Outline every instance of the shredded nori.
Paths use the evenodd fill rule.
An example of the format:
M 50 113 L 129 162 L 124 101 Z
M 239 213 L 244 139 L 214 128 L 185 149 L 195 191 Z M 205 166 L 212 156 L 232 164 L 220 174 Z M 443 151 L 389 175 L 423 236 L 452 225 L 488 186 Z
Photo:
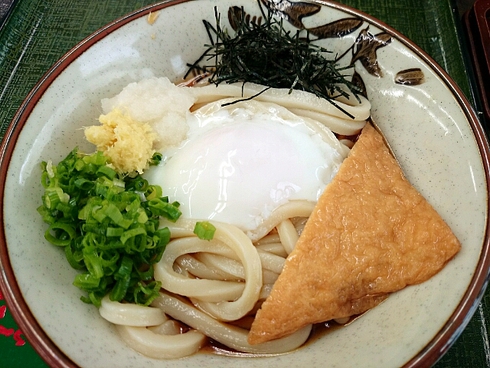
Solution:
M 313 43 L 307 30 L 290 31 L 285 29 L 282 18 L 275 17 L 270 10 L 266 12 L 260 6 L 263 17 L 257 18 L 251 18 L 241 9 L 234 9 L 230 8 L 229 17 L 234 33 L 230 35 L 230 29 L 222 27 L 219 13 L 215 7 L 215 27 L 209 21 L 203 20 L 210 42 L 203 54 L 192 64 L 188 64 L 189 68 L 187 75 L 191 73 L 210 73 L 209 82 L 217 85 L 223 83 L 249 82 L 259 84 L 272 88 L 288 88 L 290 92 L 294 89 L 307 91 L 327 100 L 339 108 L 335 101 L 340 95 L 349 98 L 359 93 L 357 86 L 350 81 L 346 72 L 353 65 L 339 66 L 335 58 L 327 59 L 325 55 L 332 54 L 327 49 Z

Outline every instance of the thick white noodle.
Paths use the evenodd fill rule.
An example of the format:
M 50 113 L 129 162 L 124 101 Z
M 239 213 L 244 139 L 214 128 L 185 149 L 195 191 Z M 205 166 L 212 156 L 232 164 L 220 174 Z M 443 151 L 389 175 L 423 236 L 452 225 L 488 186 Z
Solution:
M 334 319 L 335 322 L 342 325 L 346 324 L 348 321 L 349 323 L 350 317 L 343 317 L 345 318 L 340 318 Z
M 256 246 L 264 245 L 267 244 L 280 243 L 279 235 L 276 233 L 272 233 L 263 237 L 256 242 L 255 243 Z
M 102 299 L 99 311 L 100 315 L 109 322 L 119 325 L 138 326 L 155 326 L 164 323 L 167 319 L 160 309 L 134 304 L 125 304 L 110 300 L 108 294 Z
M 214 268 L 218 271 L 227 275 L 222 280 L 245 280 L 245 272 L 243 266 L 236 260 L 221 255 L 205 253 L 200 253 L 194 256 L 202 261 L 209 269 Z M 277 269 L 281 268 L 285 260 L 284 258 L 280 259 L 274 259 L 274 262 L 270 264 L 269 269 L 264 267 L 264 260 L 267 260 L 267 255 L 264 257 L 261 256 L 262 265 L 263 283 L 272 283 L 276 281 L 279 274 L 271 269 Z M 276 256 L 274 254 L 270 253 L 272 256 Z M 260 250 L 258 255 L 261 255 Z
M 238 280 L 242 281 L 246 278 L 244 269 L 241 263 L 234 258 L 228 257 L 224 255 L 215 254 L 207 253 L 200 253 L 196 255 L 197 258 L 210 268 L 213 268 L 226 275 L 226 280 Z
M 203 307 L 210 311 L 217 319 L 228 321 L 236 320 L 246 315 L 254 306 L 258 300 L 262 284 L 262 273 L 260 257 L 255 247 L 243 231 L 232 225 L 215 222 L 211 222 L 216 228 L 213 240 L 209 241 L 190 242 L 185 238 L 175 240 L 169 243 L 160 262 L 155 267 L 155 279 L 162 282 L 162 288 L 178 294 L 200 299 Z M 221 243 L 232 250 L 243 265 L 245 274 L 245 283 L 211 280 L 187 279 L 173 271 L 173 265 L 176 259 L 183 254 L 204 251 L 215 253 L 216 246 L 212 242 Z M 243 287 L 243 293 L 237 298 L 232 298 L 230 294 L 219 290 L 223 287 L 230 292 L 229 284 Z M 194 229 L 195 221 L 182 219 L 174 225 L 181 228 L 184 233 Z M 196 245 L 213 244 L 206 250 L 182 250 L 184 246 L 195 249 Z M 212 288 L 215 283 L 218 287 L 217 292 Z M 218 303 L 217 296 L 224 293 Z M 187 286 L 191 287 L 191 292 Z
M 263 287 L 262 287 L 260 296 L 260 300 L 264 300 L 269 296 L 271 291 L 272 291 L 273 283 L 264 283 Z
M 217 268 L 209 267 L 209 265 L 205 263 L 197 256 L 202 253 L 200 253 L 194 256 L 187 254 L 181 256 L 176 259 L 176 263 L 179 267 L 180 270 L 184 270 L 189 273 L 196 277 L 203 279 L 217 280 L 238 281 L 238 279 L 231 279 L 229 275 L 224 272 L 222 272 Z
M 346 125 L 346 120 L 342 118 L 336 116 L 326 115 L 320 112 L 313 111 L 305 109 L 294 108 L 290 108 L 290 111 L 297 115 L 302 117 L 311 119 L 316 121 L 327 127 L 332 131 L 338 134 L 343 135 L 353 135 L 359 133 L 361 129 L 365 126 L 366 122 L 363 120 L 359 121 L 351 120 Z
M 266 270 L 263 270 L 263 283 L 266 284 L 274 284 L 277 279 L 279 275 L 279 274 L 269 270 L 264 269 Z
M 160 221 L 160 228 L 167 227 L 170 231 L 172 239 L 184 237 L 191 237 L 195 236 L 194 232 L 194 228 L 196 221 L 188 220 L 181 218 L 175 222 L 170 221 L 161 216 Z
M 317 203 L 304 200 L 292 200 L 275 209 L 268 218 L 257 227 L 253 234 L 247 233 L 250 239 L 261 244 L 268 241 L 264 237 L 268 234 L 280 223 L 284 220 L 299 217 L 309 217 Z M 172 235 L 172 238 L 177 238 L 189 236 L 194 236 L 193 232 L 195 220 L 180 219 L 174 223 L 168 220 L 162 218 L 160 221 L 160 227 L 168 227 Z M 272 242 L 278 242 L 276 240 Z
M 154 278 L 162 283 L 162 288 L 171 292 L 185 296 L 196 298 L 210 302 L 217 302 L 235 300 L 241 296 L 245 288 L 245 283 L 228 281 L 190 278 L 175 271 L 174 266 L 175 261 L 181 256 L 186 254 L 200 252 L 219 252 L 220 247 L 216 246 L 216 241 L 207 241 L 201 240 L 196 237 L 187 237 L 173 240 L 167 244 L 166 248 L 161 260 L 154 266 Z
M 346 146 L 351 149 L 354 145 L 354 142 L 352 140 L 346 139 L 340 139 L 340 142 Z
M 242 352 L 257 354 L 276 354 L 285 353 L 295 349 L 302 345 L 307 339 L 311 330 L 311 325 L 303 328 L 292 335 L 279 339 L 256 345 L 251 345 L 247 343 L 248 330 L 224 323 L 220 322 L 194 307 L 176 298 L 165 293 L 161 293 L 160 297 L 154 300 L 153 306 L 161 308 L 163 312 L 197 330 L 228 347 L 236 350 Z
M 365 126 L 365 120 L 361 121 L 349 122 L 347 128 L 340 117 L 326 116 L 323 114 L 306 111 L 299 109 L 292 110 L 280 105 L 270 102 L 252 100 L 240 101 L 236 102 L 236 98 L 224 98 L 219 100 L 210 102 L 197 109 L 192 113 L 196 116 L 201 116 L 205 119 L 209 116 L 214 115 L 218 115 L 227 110 L 232 114 L 235 109 L 242 108 L 253 114 L 262 114 L 266 112 L 270 115 L 281 119 L 285 121 L 301 121 L 310 129 L 317 134 L 324 142 L 337 151 L 337 153 L 343 157 L 347 156 L 350 150 L 337 138 L 333 132 L 344 135 L 352 135 L 357 133 Z
M 273 272 L 277 274 L 281 273 L 285 262 L 285 258 L 278 256 L 268 252 L 263 251 L 259 251 L 259 255 L 261 260 L 262 266 L 263 269 L 272 271 Z
M 288 255 L 292 252 L 299 237 L 296 229 L 292 222 L 288 219 L 284 220 L 276 226 L 277 231 L 282 244 Z
M 315 203 L 304 201 L 290 201 L 275 210 L 267 221 L 263 223 L 257 235 L 259 247 L 255 247 L 243 231 L 231 225 L 212 222 L 217 228 L 213 241 L 204 241 L 199 239 L 192 233 L 197 220 L 180 219 L 174 223 L 162 219 L 159 225 L 170 229 L 173 239 L 167 246 L 161 261 L 155 267 L 155 279 L 161 281 L 164 289 L 176 294 L 189 297 L 194 307 L 175 298 L 181 307 L 185 306 L 188 312 L 168 313 L 174 318 L 196 329 L 189 319 L 194 320 L 195 313 L 199 313 L 206 322 L 206 329 L 200 331 L 237 351 L 255 353 L 274 353 L 290 351 L 304 343 L 310 331 L 310 326 L 294 335 L 302 338 L 289 337 L 286 346 L 281 340 L 263 344 L 274 348 L 251 346 L 246 342 L 248 331 L 237 327 L 226 325 L 226 321 L 238 320 L 254 309 L 259 299 L 263 300 L 269 295 L 273 285 L 282 269 L 287 253 L 281 241 L 280 234 L 266 235 L 285 221 L 290 242 L 294 242 L 297 230 L 288 219 L 299 217 L 309 217 L 314 207 Z M 255 276 L 260 275 L 260 280 L 256 280 L 253 297 L 246 297 L 251 275 Z M 243 247 L 254 254 L 254 271 L 246 270 L 250 263 L 246 259 Z M 221 274 L 225 274 L 225 279 L 219 279 Z M 210 279 L 195 279 L 206 276 Z M 240 290 L 231 290 L 240 285 Z M 217 292 L 213 286 L 218 286 Z M 225 285 L 225 291 L 220 287 Z M 234 280 L 238 282 L 224 280 Z
M 191 92 L 197 99 L 196 104 L 202 104 L 228 97 L 247 98 L 254 96 L 255 100 L 276 103 L 289 109 L 299 109 L 307 111 L 313 111 L 327 115 L 344 119 L 347 130 L 349 124 L 353 122 L 364 121 L 370 117 L 371 103 L 365 98 L 359 95 L 360 103 L 353 95 L 347 104 L 345 99 L 335 102 L 343 111 L 338 108 L 328 101 L 318 97 L 311 93 L 298 90 L 289 91 L 288 89 L 271 88 L 264 92 L 265 86 L 249 83 L 241 84 L 243 83 L 225 84 L 217 85 L 211 84 L 200 87 L 189 88 Z M 348 116 L 342 111 L 349 113 L 353 118 Z
M 285 249 L 283 245 L 279 242 L 275 243 L 269 242 L 265 243 L 262 243 L 256 244 L 256 247 L 259 252 L 262 251 L 271 253 L 281 257 L 286 258 L 288 254 Z
M 176 321 L 172 319 L 168 319 L 168 320 L 161 324 L 157 326 L 152 326 L 148 327 L 149 330 L 157 334 L 164 335 L 176 335 L 180 333 L 181 329 L 177 321 Z M 163 311 L 162 314 L 164 314 Z
M 191 355 L 198 351 L 205 341 L 205 335 L 195 330 L 189 331 L 183 334 L 169 335 L 164 335 L 158 334 L 144 327 L 139 327 L 116 325 L 116 329 L 123 340 L 131 347 L 142 354 L 151 358 L 160 359 L 176 359 Z
M 254 235 L 252 240 L 254 241 L 258 240 L 262 238 L 266 235 L 280 223 L 285 220 L 296 217 L 309 217 L 312 212 L 314 208 L 316 203 L 303 200 L 293 200 L 275 209 L 269 217 L 255 230 Z
M 245 273 L 244 268 L 241 263 L 229 257 L 207 253 L 202 253 L 197 255 L 198 259 L 210 268 L 214 268 L 224 273 L 227 273 L 231 279 L 245 279 Z M 263 250 L 257 249 L 261 262 L 263 270 L 269 270 L 277 273 L 281 273 L 285 260 L 285 258 Z

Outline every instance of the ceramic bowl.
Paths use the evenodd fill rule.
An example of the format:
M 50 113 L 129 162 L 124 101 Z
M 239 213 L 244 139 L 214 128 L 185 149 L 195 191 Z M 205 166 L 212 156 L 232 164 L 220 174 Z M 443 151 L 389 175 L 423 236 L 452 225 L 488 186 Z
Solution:
M 96 308 L 79 301 L 80 293 L 72 284 L 76 271 L 70 268 L 61 251 L 44 240 L 45 225 L 36 211 L 41 202 L 40 161 L 47 160 L 59 161 L 76 146 L 87 152 L 93 148 L 85 142 L 82 127 L 93 124 L 101 112 L 100 99 L 114 96 L 128 83 L 152 76 L 166 76 L 177 82 L 187 70 L 186 64 L 195 60 L 203 51 L 207 38 L 202 19 L 214 22 L 214 6 L 225 15 L 230 6 L 243 6 L 247 12 L 259 15 L 257 1 L 248 0 L 217 0 L 185 1 L 165 1 L 137 11 L 108 25 L 81 42 L 55 64 L 27 97 L 8 130 L 1 151 L 2 198 L 1 285 L 12 313 L 25 335 L 44 359 L 52 366 L 123 367 L 145 366 L 150 367 L 268 367 L 293 366 L 326 367 L 370 366 L 374 367 L 427 366 L 435 362 L 450 346 L 462 331 L 475 310 L 482 295 L 488 270 L 488 149 L 481 126 L 463 94 L 442 68 L 409 40 L 381 22 L 354 9 L 328 1 L 316 1 L 305 13 L 290 1 L 275 2 L 278 14 L 289 20 L 288 27 L 316 28 L 324 45 L 338 55 L 346 54 L 341 61 L 347 63 L 356 58 L 356 72 L 365 84 L 366 92 L 372 104 L 372 116 L 387 138 L 407 177 L 444 218 L 461 242 L 462 250 L 442 271 L 428 281 L 393 294 L 386 301 L 346 327 L 337 329 L 289 354 L 265 358 L 238 358 L 199 353 L 187 358 L 170 361 L 160 361 L 147 358 L 128 348 L 115 332 L 112 326 L 100 317 Z M 148 19 L 149 12 L 159 15 L 153 22 Z

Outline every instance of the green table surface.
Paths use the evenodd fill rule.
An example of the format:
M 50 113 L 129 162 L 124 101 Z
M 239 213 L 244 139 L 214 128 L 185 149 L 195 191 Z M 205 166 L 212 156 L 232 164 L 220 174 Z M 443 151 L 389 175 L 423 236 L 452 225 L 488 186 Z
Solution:
M 0 33 L 0 139 L 4 133 L 24 98 L 48 69 L 63 55 L 84 38 L 104 25 L 130 12 L 154 2 L 150 0 L 18 0 Z M 449 74 L 473 103 L 472 86 L 461 23 L 455 3 L 451 0 L 343 0 L 339 2 L 364 11 L 393 27 L 412 40 L 437 61 Z M 488 290 L 466 328 L 451 348 L 437 363 L 435 367 L 490 367 L 490 350 L 488 333 L 490 317 L 490 292 Z M 45 367 L 46 365 L 31 346 L 13 319 L 5 303 L 4 296 L 0 290 L 0 367 Z

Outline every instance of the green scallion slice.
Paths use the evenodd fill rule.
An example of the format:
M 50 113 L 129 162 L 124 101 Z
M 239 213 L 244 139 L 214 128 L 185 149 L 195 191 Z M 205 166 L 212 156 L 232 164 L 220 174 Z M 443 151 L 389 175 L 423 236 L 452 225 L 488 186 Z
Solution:
M 145 305 L 149 305 L 158 295 L 160 283 L 153 281 L 153 265 L 160 260 L 167 244 L 170 240 L 170 231 L 166 228 L 159 228 L 159 217 L 163 216 L 173 221 L 177 220 L 181 214 L 178 203 L 169 203 L 168 198 L 162 196 L 162 188 L 150 184 L 139 175 L 129 176 L 116 172 L 101 151 L 87 156 L 75 149 L 56 165 L 46 161 L 42 163 L 41 183 L 44 188 L 42 204 L 37 210 L 44 220 L 49 226 L 44 235 L 50 243 L 63 248 L 67 260 L 72 267 L 80 271 L 72 283 L 85 292 L 80 300 L 99 306 L 103 297 L 108 294 L 112 300 L 131 302 Z M 158 163 L 162 156 L 155 155 L 154 164 Z

